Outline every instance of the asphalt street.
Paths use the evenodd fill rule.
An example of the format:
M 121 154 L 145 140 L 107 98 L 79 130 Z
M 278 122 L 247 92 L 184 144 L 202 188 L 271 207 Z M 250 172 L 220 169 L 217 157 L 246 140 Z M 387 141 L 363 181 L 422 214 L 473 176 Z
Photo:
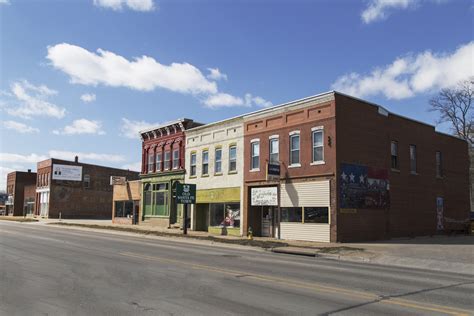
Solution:
M 471 315 L 474 310 L 474 277 L 460 274 L 366 264 L 270 253 L 259 249 L 246 249 L 229 245 L 214 245 L 117 233 L 100 232 L 54 226 L 0 221 L 0 315 L 260 315 L 387 315 Z

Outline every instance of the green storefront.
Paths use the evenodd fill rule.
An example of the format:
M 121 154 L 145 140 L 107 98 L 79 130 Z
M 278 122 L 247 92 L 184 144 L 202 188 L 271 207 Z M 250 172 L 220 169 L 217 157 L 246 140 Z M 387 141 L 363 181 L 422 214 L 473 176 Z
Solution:
M 141 176 L 142 184 L 142 198 L 141 202 L 142 216 L 142 223 L 166 227 L 180 227 L 182 222 L 183 205 L 177 204 L 174 198 L 176 183 L 180 182 L 184 183 L 184 171 L 180 171 L 175 173 L 168 173 L 165 175 L 159 175 L 153 174 L 149 176 L 145 175 Z

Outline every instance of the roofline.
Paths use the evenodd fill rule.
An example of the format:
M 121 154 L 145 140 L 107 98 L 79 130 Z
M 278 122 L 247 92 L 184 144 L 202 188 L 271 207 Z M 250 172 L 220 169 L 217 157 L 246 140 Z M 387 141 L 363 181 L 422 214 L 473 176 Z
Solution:
M 392 112 L 386 109 L 385 107 L 373 102 L 372 102 L 356 97 L 337 91 L 334 90 L 333 93 L 341 95 L 359 101 L 372 105 L 372 106 L 381 107 L 391 115 L 395 116 L 414 122 L 427 126 L 432 127 L 436 133 L 447 136 L 453 137 L 453 138 L 467 142 L 466 140 L 456 135 L 454 135 L 446 133 L 436 130 L 436 126 L 433 125 L 428 123 L 424 122 L 411 118 L 398 114 Z
M 45 161 L 51 160 L 51 165 L 55 163 L 60 162 L 58 163 L 65 162 L 74 163 L 84 165 L 99 167 L 104 168 L 119 170 L 132 172 L 139 173 L 141 172 L 137 171 L 136 171 L 128 169 L 118 168 L 100 165 L 96 164 L 86 163 L 80 161 L 76 162 L 73 160 L 57 159 L 59 158 L 57 158 L 52 157 L 47 159 L 39 161 L 36 163 L 38 164 Z
M 333 94 L 333 96 L 336 92 L 337 91 L 332 90 L 314 95 L 300 99 L 295 100 L 287 102 L 281 104 L 266 108 L 251 112 L 243 115 L 244 118 L 250 117 L 267 112 L 273 111 L 283 107 L 290 106 L 309 101 L 325 96 L 327 96 Z
M 242 118 L 246 115 L 244 114 L 236 116 L 230 118 L 213 122 L 199 126 L 194 127 L 189 129 L 185 131 L 185 133 L 189 132 L 193 132 L 210 127 L 224 123 L 239 119 L 244 119 Z
M 139 135 L 141 135 L 148 132 L 169 126 L 187 121 L 194 121 L 192 122 L 199 124 L 203 124 L 188 118 L 181 118 L 172 121 L 166 122 L 157 126 L 153 126 L 146 129 L 142 130 L 139 131 Z

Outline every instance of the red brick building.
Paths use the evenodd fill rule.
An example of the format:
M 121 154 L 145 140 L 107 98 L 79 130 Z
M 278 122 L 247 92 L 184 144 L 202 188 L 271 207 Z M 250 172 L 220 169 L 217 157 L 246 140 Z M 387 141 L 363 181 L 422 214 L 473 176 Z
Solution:
M 7 192 L 8 198 L 6 202 L 6 215 L 20 216 L 31 215 L 34 213 L 35 199 L 36 173 L 32 172 L 29 170 L 26 172 L 16 171 L 12 172 L 7 175 Z
M 390 113 L 380 106 L 336 92 L 330 92 L 244 115 L 244 208 L 245 230 L 251 227 L 255 235 L 273 236 L 288 239 L 340 242 L 383 239 L 397 237 L 424 235 L 467 230 L 470 206 L 469 189 L 469 167 L 468 146 L 466 142 L 455 137 L 437 132 L 432 126 Z M 270 161 L 280 166 L 279 180 L 267 180 L 267 165 Z
M 185 177 L 185 130 L 202 125 L 190 119 L 180 119 L 175 121 L 163 124 L 140 132 L 142 140 L 142 171 L 140 175 L 142 186 L 142 198 L 140 206 L 142 214 L 141 221 L 145 224 L 149 224 L 166 227 L 178 226 L 181 221 L 182 213 L 182 205 L 177 205 L 172 197 L 173 189 L 176 183 L 180 182 L 184 183 Z
M 113 191 L 110 182 L 110 176 L 125 177 L 126 180 L 134 180 L 138 179 L 138 172 L 83 163 L 79 162 L 78 157 L 73 161 L 69 161 L 52 158 L 37 163 L 36 198 L 36 208 L 35 215 L 38 216 L 52 218 L 76 218 L 99 219 L 110 219 L 112 216 L 112 203 Z

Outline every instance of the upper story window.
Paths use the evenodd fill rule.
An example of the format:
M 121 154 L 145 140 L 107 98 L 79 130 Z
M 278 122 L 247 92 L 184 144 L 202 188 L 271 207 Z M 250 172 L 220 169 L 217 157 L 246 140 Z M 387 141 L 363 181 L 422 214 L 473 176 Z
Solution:
M 409 146 L 410 158 L 410 171 L 412 174 L 416 174 L 417 172 L 417 158 L 416 145 L 411 145 Z
M 300 135 L 298 131 L 290 133 L 290 139 L 289 137 L 290 143 L 290 166 L 293 165 L 299 165 L 300 163 Z
M 324 133 L 322 128 L 314 128 L 312 132 L 312 162 L 315 163 L 319 163 L 324 162 L 324 146 L 323 135 Z
M 260 144 L 259 140 L 255 140 L 251 142 L 251 169 L 254 170 L 258 170 L 260 167 L 259 162 L 260 164 Z
M 170 151 L 165 151 L 164 156 L 164 170 L 170 170 L 171 164 L 171 155 Z
M 156 155 L 156 170 L 157 172 L 162 171 L 162 152 L 157 152 Z
M 222 148 L 216 148 L 215 151 L 215 157 L 214 172 L 217 174 L 222 173 Z
M 279 162 L 279 140 L 277 137 L 273 137 L 269 139 L 269 160 L 270 164 L 278 164 Z
M 229 172 L 235 172 L 237 169 L 237 146 L 235 145 L 233 145 L 229 147 Z
M 208 175 L 209 169 L 209 154 L 208 150 L 204 150 L 202 153 L 202 175 Z
M 443 172 L 442 159 L 442 155 L 441 151 L 436 151 L 436 176 L 440 178 L 443 177 Z
M 148 154 L 148 169 L 147 167 L 148 172 L 153 172 L 154 162 L 153 152 L 150 150 Z
M 399 165 L 398 150 L 398 142 L 396 141 L 392 141 L 391 144 L 391 168 L 394 169 L 399 169 Z
M 179 167 L 179 149 L 174 149 L 173 152 L 173 160 L 172 165 L 173 163 L 173 169 L 178 169 Z
M 84 174 L 84 188 L 90 188 L 90 175 L 86 174 Z
M 196 153 L 194 152 L 192 152 L 190 156 L 190 176 L 196 176 L 197 166 L 197 160 Z

